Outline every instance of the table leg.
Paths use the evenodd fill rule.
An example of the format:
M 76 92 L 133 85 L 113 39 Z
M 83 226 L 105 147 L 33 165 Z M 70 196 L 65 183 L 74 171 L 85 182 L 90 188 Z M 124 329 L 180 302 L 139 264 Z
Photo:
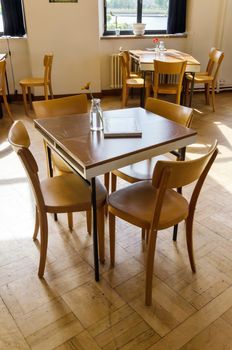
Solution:
M 185 159 L 186 149 L 186 147 L 184 147 L 179 150 L 180 156 L 179 160 L 182 161 L 186 160 Z M 173 241 L 176 241 L 177 240 L 178 224 L 174 226 L 173 233 Z M 178 188 L 177 191 L 177 192 L 181 194 L 182 192 L 182 188 Z
M 192 101 L 193 92 L 194 88 L 194 83 L 195 73 L 191 73 L 192 76 L 191 87 L 189 101 L 189 107 L 191 107 Z
M 181 94 L 180 105 L 185 105 L 186 103 L 186 82 L 185 73 L 184 76 L 182 84 L 182 89 Z
M 95 276 L 95 280 L 98 281 L 99 281 L 99 270 L 98 251 L 98 242 L 97 223 L 97 214 L 96 195 L 96 185 L 95 178 L 92 178 L 91 180 L 92 194 L 92 201 L 93 219 L 93 244 L 94 260 Z
M 48 169 L 48 170 L 50 178 L 51 177 L 53 177 L 53 170 L 52 163 L 51 150 L 47 143 L 45 143 L 45 145 L 47 152 Z M 54 220 L 56 221 L 58 220 L 57 215 L 58 214 L 54 213 Z
M 146 83 L 146 71 L 143 71 L 142 75 L 144 80 L 143 86 L 140 97 L 140 105 L 143 109 L 144 108 L 145 102 L 145 91 L 146 87 L 145 89 Z

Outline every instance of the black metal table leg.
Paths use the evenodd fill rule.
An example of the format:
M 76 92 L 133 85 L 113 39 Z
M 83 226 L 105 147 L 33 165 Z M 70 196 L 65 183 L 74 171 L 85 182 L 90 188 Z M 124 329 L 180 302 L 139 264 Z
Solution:
M 51 150 L 47 143 L 45 143 L 45 145 L 47 152 L 47 156 L 48 166 L 49 176 L 52 177 L 53 177 L 53 170 L 52 163 Z M 54 213 L 54 220 L 56 221 L 58 220 L 57 215 L 58 214 Z
M 92 178 L 91 180 L 92 194 L 92 199 L 93 217 L 93 244 L 94 258 L 95 276 L 95 280 L 98 281 L 99 281 L 99 270 L 98 251 L 98 242 L 97 223 L 97 214 L 96 195 L 96 185 L 95 178 Z
M 179 159 L 180 161 L 184 161 L 185 160 L 186 148 L 187 147 L 182 147 L 184 148 L 179 149 L 180 156 Z M 174 226 L 173 233 L 173 241 L 176 241 L 177 240 L 178 224 Z M 178 188 L 177 191 L 178 193 L 182 194 L 182 188 Z
M 141 93 L 140 100 L 140 106 L 144 108 L 145 102 L 145 92 L 146 86 L 145 88 L 146 84 L 146 71 L 142 71 L 144 72 L 142 73 L 144 81 L 143 86 Z

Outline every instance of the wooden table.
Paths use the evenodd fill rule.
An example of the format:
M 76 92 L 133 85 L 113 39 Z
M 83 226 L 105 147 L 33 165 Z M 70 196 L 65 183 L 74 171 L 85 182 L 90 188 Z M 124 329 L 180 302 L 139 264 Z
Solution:
M 95 177 L 111 171 L 115 169 L 165 153 L 175 149 L 182 148 L 196 141 L 196 131 L 184 127 L 160 116 L 156 115 L 141 108 L 132 108 L 119 110 L 105 111 L 103 117 L 105 118 L 120 117 L 121 123 L 127 117 L 134 117 L 142 129 L 142 138 L 117 138 L 105 139 L 103 131 L 93 132 L 90 131 L 89 120 L 88 114 L 82 114 L 78 115 L 44 119 L 38 119 L 34 121 L 36 129 L 42 134 L 44 138 L 51 148 L 61 156 L 73 169 L 77 173 L 92 185 L 93 225 L 93 234 L 95 278 L 98 282 L 99 276 L 97 233 L 96 198 Z
M 157 53 L 153 51 L 143 50 L 129 50 L 132 60 L 139 66 L 139 70 L 143 73 L 144 82 L 146 78 L 146 72 L 154 72 L 154 61 L 155 59 L 166 62 L 172 62 L 178 60 L 183 60 L 187 61 L 185 73 L 191 73 L 194 77 L 196 73 L 200 71 L 200 62 L 190 55 L 173 49 L 168 49 L 165 51 L 161 51 Z M 189 105 L 191 106 L 191 103 L 194 85 L 194 79 L 192 79 Z M 144 103 L 144 99 L 143 97 L 142 106 Z

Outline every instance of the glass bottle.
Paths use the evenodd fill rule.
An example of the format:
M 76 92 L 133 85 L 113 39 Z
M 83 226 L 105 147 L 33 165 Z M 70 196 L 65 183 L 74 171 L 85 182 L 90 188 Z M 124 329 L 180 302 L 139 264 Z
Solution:
M 95 98 L 94 97 L 91 101 L 90 118 L 90 129 L 93 131 L 98 131 L 103 130 L 104 125 L 103 124 L 103 112 L 100 104 L 102 100 Z

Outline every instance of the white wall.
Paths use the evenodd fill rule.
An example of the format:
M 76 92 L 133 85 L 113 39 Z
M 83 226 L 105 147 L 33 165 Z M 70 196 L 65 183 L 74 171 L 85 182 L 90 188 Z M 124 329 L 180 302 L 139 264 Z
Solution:
M 43 55 L 47 52 L 54 52 L 53 79 L 54 94 L 62 94 L 77 93 L 81 91 L 81 87 L 88 81 L 92 81 L 92 90 L 96 93 L 110 88 L 110 54 L 118 51 L 119 47 L 126 49 L 131 49 L 151 47 L 151 39 L 134 38 L 130 39 L 117 38 L 113 39 L 100 39 L 101 28 L 101 21 L 99 27 L 98 4 L 101 9 L 101 0 L 80 0 L 76 3 L 49 3 L 49 0 L 24 0 L 28 39 L 9 39 L 12 56 L 12 62 L 17 89 L 21 92 L 18 83 L 21 78 L 31 74 L 41 76 L 43 71 L 42 66 Z M 230 23 L 232 19 L 232 0 L 188 0 L 188 9 L 187 20 L 188 38 L 181 38 L 165 39 L 166 47 L 175 48 L 190 53 L 201 62 L 203 70 L 207 62 L 209 49 L 213 46 L 222 48 L 225 52 L 225 59 L 223 63 L 220 78 L 227 85 L 232 85 L 232 72 L 231 65 L 232 49 L 230 37 Z M 0 39 L 0 52 L 7 52 L 7 43 L 6 39 Z M 7 66 L 11 90 L 13 92 L 13 86 L 9 58 Z M 40 90 L 35 93 L 40 94 Z

